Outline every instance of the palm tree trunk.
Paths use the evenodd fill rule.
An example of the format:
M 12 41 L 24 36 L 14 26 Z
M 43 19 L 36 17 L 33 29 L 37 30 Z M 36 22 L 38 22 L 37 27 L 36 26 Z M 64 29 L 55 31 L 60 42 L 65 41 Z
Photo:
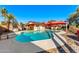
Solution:
M 2 31 L 0 31 L 0 41 L 1 39 Z
M 0 41 L 1 39 L 1 34 L 0 36 Z
M 10 30 L 9 31 L 10 26 L 10 20 L 8 23 L 8 33 Z

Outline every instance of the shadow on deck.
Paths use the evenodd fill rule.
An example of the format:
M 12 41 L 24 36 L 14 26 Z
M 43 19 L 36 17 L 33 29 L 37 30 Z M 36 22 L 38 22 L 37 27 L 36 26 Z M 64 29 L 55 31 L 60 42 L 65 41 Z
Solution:
M 68 38 L 69 36 L 69 38 L 74 40 L 79 41 L 79 40 L 76 35 L 67 35 Z

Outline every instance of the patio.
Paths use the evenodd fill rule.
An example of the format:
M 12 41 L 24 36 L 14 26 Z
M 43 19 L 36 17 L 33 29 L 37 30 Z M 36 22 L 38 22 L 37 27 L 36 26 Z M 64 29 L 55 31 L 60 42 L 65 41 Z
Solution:
M 54 33 L 54 40 L 53 38 L 46 40 L 34 41 L 27 43 L 21 43 L 16 41 L 15 38 L 11 38 L 6 40 L 1 40 L 0 43 L 0 52 L 5 53 L 3 52 L 8 53 L 37 53 L 35 52 L 42 53 L 67 53 L 71 52 L 75 53 L 74 52 L 72 52 L 77 50 L 72 49 L 74 50 L 72 51 L 70 51 L 68 46 L 70 45 L 66 44 L 64 44 L 68 42 L 64 39 L 63 38 L 64 42 L 56 35 Z M 78 50 L 77 52 L 79 52 Z M 57 33 L 58 33 L 58 32 L 57 31 Z M 52 35 L 53 35 L 53 34 L 52 33 Z

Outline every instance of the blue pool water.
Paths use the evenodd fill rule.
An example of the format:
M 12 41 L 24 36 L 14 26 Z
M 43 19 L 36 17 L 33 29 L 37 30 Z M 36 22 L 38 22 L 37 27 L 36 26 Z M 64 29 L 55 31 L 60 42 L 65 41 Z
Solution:
M 45 40 L 50 38 L 47 32 L 46 31 L 42 32 L 37 31 L 35 32 L 23 32 L 19 35 L 16 36 L 16 41 L 23 42 L 28 42 L 40 40 Z

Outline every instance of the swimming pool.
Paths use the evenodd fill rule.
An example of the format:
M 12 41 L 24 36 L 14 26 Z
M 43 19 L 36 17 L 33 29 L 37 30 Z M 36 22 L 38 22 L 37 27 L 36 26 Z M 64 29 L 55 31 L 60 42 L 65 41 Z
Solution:
M 39 31 L 36 31 L 32 32 L 23 32 L 20 34 L 16 36 L 16 41 L 23 42 L 28 42 L 40 40 L 45 40 L 50 39 L 50 37 L 46 31 L 41 32 Z

